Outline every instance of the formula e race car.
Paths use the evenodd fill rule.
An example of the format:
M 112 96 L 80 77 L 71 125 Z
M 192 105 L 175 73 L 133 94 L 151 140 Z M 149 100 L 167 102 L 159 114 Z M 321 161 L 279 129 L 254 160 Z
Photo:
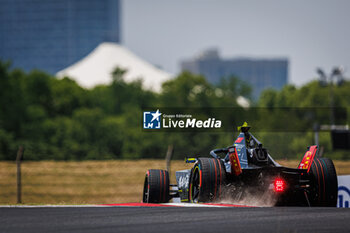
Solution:
M 239 129 L 240 133 L 232 146 L 226 148 L 216 149 L 210 152 L 211 158 L 187 158 L 186 163 L 194 163 L 193 169 L 176 171 L 176 185 L 169 185 L 169 173 L 165 170 L 158 170 L 152 169 L 147 171 L 144 183 L 143 198 L 144 203 L 167 203 L 173 198 L 179 199 L 183 202 L 199 203 L 218 202 L 228 201 L 238 203 L 248 197 L 253 197 L 263 203 L 268 202 L 273 206 L 287 205 L 292 206 L 336 206 L 338 193 L 337 174 L 331 159 L 318 157 L 318 145 L 309 146 L 297 169 L 284 167 L 275 162 L 259 141 L 248 131 L 250 127 L 245 123 Z

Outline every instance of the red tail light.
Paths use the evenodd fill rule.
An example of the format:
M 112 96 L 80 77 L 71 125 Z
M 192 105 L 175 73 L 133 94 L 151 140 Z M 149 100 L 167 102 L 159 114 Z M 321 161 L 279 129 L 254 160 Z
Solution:
M 275 192 L 283 192 L 285 189 L 285 181 L 283 179 L 279 178 L 277 178 L 276 180 L 275 178 L 274 184 L 274 188 Z

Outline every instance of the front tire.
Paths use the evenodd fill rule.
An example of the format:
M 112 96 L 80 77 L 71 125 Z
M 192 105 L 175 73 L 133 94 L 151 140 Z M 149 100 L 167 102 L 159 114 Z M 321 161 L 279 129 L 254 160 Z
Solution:
M 204 202 L 210 202 L 219 200 L 222 196 L 223 192 L 222 188 L 226 179 L 226 171 L 223 163 L 220 159 L 210 158 L 199 158 L 197 163 L 192 170 L 189 193 L 189 201 L 193 203 Z
M 311 206 L 316 206 L 335 207 L 337 206 L 338 188 L 337 176 L 335 168 L 333 163 L 331 159 L 325 158 L 314 158 L 311 168 L 310 173 L 311 183 L 312 185 L 310 195 L 311 196 L 310 201 Z
M 144 183 L 143 196 L 143 203 L 165 203 L 169 201 L 169 175 L 168 171 L 164 170 L 151 169 L 147 171 Z

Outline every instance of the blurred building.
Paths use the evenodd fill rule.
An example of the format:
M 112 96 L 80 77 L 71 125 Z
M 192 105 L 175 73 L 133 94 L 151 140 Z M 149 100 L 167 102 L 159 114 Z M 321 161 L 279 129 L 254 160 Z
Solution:
M 14 67 L 20 67 L 27 71 L 37 68 L 41 69 L 53 74 L 79 60 L 88 54 L 97 46 L 102 42 L 120 42 L 120 4 L 119 0 L 0 0 L 0 60 L 11 60 Z
M 202 74 L 207 78 L 209 82 L 216 84 L 219 82 L 222 77 L 235 76 L 251 84 L 253 91 L 253 97 L 256 98 L 260 95 L 261 91 L 268 88 L 280 89 L 287 83 L 288 77 L 288 59 L 257 59 L 245 58 L 223 59 L 220 56 L 218 50 L 214 49 L 205 51 L 195 58 L 181 62 L 181 69 L 189 71 L 196 74 Z

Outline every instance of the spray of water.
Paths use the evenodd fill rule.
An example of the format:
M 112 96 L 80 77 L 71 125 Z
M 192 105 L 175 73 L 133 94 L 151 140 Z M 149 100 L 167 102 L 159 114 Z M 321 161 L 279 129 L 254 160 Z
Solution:
M 250 187 L 235 187 L 234 185 L 230 185 L 223 188 L 223 194 L 221 199 L 217 201 L 217 203 L 228 204 L 245 205 L 249 206 L 270 207 L 274 206 L 277 202 L 277 197 L 273 190 L 268 187 L 264 188 Z

